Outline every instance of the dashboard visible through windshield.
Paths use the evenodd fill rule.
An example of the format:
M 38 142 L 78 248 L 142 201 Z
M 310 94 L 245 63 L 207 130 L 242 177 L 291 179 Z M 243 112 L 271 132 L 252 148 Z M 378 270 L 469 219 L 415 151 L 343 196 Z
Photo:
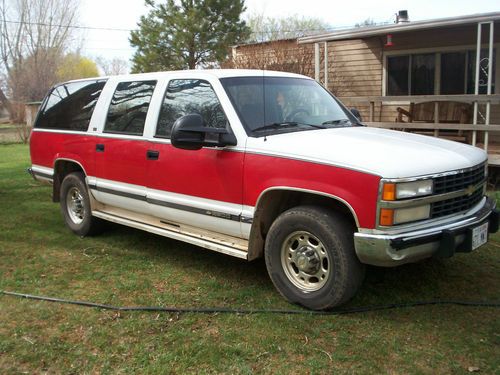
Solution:
M 243 77 L 223 78 L 221 81 L 249 136 L 256 137 L 287 132 L 327 128 L 352 126 L 356 121 L 335 99 L 332 95 L 315 81 L 303 78 L 285 77 L 264 77 Z

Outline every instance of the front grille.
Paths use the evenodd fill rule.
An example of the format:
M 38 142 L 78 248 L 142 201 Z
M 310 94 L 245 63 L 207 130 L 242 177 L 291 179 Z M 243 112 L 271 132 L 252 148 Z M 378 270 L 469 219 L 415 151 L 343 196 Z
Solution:
M 434 194 L 440 194 L 452 192 L 468 188 L 468 187 L 476 185 L 485 179 L 485 169 L 484 164 L 482 164 L 464 172 L 438 177 L 434 179 Z
M 480 202 L 483 196 L 483 188 L 481 187 L 475 191 L 472 195 L 466 195 L 446 200 L 433 203 L 431 207 L 431 218 L 437 218 L 458 213 L 464 212 L 470 209 Z
M 418 221 L 423 221 L 431 219 L 438 219 L 463 214 L 475 207 L 481 202 L 484 196 L 484 190 L 486 182 L 486 175 L 485 162 L 466 170 L 452 172 L 444 175 L 428 176 L 424 179 L 433 179 L 433 191 L 432 195 L 419 197 L 416 199 L 412 198 L 404 199 L 394 202 L 382 200 L 382 208 L 397 209 L 403 209 L 430 205 L 430 214 L 428 219 L 410 221 L 400 224 L 414 223 Z

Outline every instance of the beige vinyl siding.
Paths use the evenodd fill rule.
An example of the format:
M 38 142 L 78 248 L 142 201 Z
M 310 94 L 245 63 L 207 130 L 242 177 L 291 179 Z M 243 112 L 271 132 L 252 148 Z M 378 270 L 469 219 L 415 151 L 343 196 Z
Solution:
M 328 42 L 328 63 L 329 61 L 328 87 L 334 94 L 340 97 L 357 96 L 380 96 L 382 88 L 382 45 L 379 38 L 371 38 L 363 40 L 360 39 L 356 40 Z M 357 107 L 363 112 L 370 107 L 363 108 L 359 104 Z
M 355 108 L 359 110 L 364 120 L 369 120 L 370 107 L 368 103 L 350 102 L 342 98 L 349 97 L 372 96 L 381 96 L 382 92 L 382 71 L 383 67 L 382 60 L 382 40 L 377 37 L 362 40 L 336 41 L 328 43 L 328 57 L 329 65 L 328 88 L 349 108 Z M 380 114 L 380 105 L 375 105 L 374 112 L 376 122 Z

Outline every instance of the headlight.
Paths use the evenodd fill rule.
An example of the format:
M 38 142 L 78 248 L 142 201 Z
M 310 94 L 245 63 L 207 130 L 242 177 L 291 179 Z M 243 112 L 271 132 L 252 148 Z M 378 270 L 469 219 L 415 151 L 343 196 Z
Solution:
M 430 204 L 426 205 L 414 207 L 393 209 L 385 208 L 381 209 L 380 214 L 380 225 L 385 226 L 390 226 L 400 224 L 427 219 L 430 217 Z
M 433 180 L 423 180 L 419 181 L 410 182 L 402 183 L 398 183 L 396 186 L 396 199 L 412 198 L 415 197 L 428 195 L 432 194 L 433 188 Z
M 416 207 L 411 199 L 433 195 L 433 179 L 424 179 L 415 181 L 403 182 L 384 182 L 382 186 L 382 201 L 385 201 L 385 207 L 380 208 L 379 215 L 379 225 L 384 226 L 389 226 L 429 219 L 431 214 L 431 204 L 423 204 Z M 400 200 L 400 204 L 395 202 Z
M 433 193 L 433 180 L 429 179 L 427 180 L 423 180 L 410 182 L 394 183 L 384 183 L 383 187 L 382 198 L 383 200 L 387 200 L 389 201 L 401 199 L 412 198 L 429 195 Z
M 408 222 L 421 220 L 430 218 L 430 205 L 424 205 L 426 206 L 421 206 L 409 208 L 402 208 L 394 210 L 394 224 L 400 224 Z

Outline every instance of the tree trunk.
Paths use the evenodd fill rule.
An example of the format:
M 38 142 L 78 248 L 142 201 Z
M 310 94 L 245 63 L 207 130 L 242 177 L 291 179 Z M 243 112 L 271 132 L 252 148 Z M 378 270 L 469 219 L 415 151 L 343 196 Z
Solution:
M 13 108 L 11 103 L 9 99 L 7 98 L 2 89 L 0 89 L 0 101 L 5 108 L 6 108 L 9 113 L 9 114 L 11 118 L 14 114 L 13 113 Z
M 189 69 L 196 69 L 195 51 L 194 44 L 195 43 L 193 43 L 189 51 L 188 64 Z

